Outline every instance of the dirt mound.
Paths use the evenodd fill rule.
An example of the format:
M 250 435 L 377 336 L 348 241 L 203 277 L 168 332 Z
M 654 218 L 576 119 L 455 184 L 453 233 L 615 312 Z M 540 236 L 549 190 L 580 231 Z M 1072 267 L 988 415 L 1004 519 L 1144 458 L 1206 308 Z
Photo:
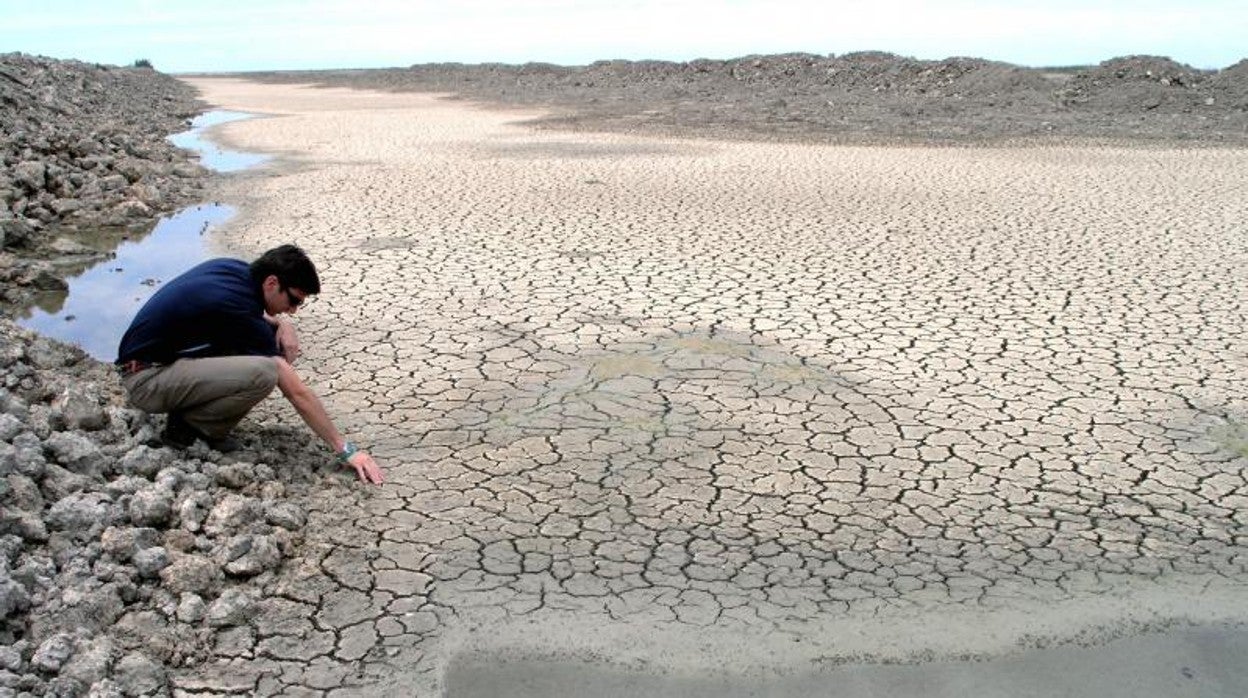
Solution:
M 1172 109 L 1187 109 L 1202 105 L 1208 97 L 1206 85 L 1211 75 L 1164 57 L 1146 56 L 1130 56 L 1106 61 L 1092 69 L 1078 73 L 1059 93 L 1059 98 L 1068 106 L 1083 106 L 1112 113 L 1127 113 L 1156 109 L 1165 105 Z
M 1208 72 L 1197 70 L 1188 65 L 1179 63 L 1166 57 L 1142 55 L 1113 58 L 1104 62 L 1088 73 L 1094 79 L 1111 79 L 1140 82 L 1154 82 L 1164 85 L 1193 85 L 1200 81 Z
M 1208 86 L 1214 97 L 1228 107 L 1242 111 L 1248 111 L 1248 58 L 1220 71 L 1208 79 Z

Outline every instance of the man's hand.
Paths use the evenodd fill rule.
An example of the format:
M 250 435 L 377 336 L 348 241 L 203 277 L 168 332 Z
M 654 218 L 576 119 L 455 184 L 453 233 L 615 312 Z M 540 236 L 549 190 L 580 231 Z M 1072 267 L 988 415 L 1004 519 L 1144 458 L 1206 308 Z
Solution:
M 278 347 L 282 354 L 288 363 L 293 364 L 300 354 L 300 349 L 299 342 L 296 331 L 291 323 L 279 319 L 277 322 L 275 335 Z
M 346 442 L 342 435 L 333 423 L 320 400 L 303 382 L 289 362 L 282 357 L 273 357 L 278 370 L 278 387 L 301 417 L 335 454 L 342 453 Z M 380 484 L 384 481 L 381 469 L 368 453 L 358 450 L 347 459 L 347 464 L 354 468 L 361 481 L 373 484 Z
M 360 480 L 363 482 L 374 484 L 383 484 L 383 475 L 381 469 L 371 456 L 367 452 L 361 451 L 357 451 L 346 461 L 350 466 L 355 469 Z

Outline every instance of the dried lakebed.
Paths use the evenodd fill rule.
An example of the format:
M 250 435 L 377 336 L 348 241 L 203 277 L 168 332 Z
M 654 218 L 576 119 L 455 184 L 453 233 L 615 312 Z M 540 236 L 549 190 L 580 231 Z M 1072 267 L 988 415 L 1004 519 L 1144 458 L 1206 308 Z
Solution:
M 830 147 L 537 132 L 511 122 L 533 115 L 479 110 L 425 96 L 195 80 L 214 105 L 283 116 L 222 126 L 230 143 L 285 155 L 266 177 L 222 185 L 221 199 L 247 212 L 221 231 L 227 244 L 253 251 L 295 238 L 321 263 L 326 292 L 296 318 L 305 342 L 304 372 L 351 433 L 388 467 L 386 487 L 298 488 L 308 518 L 296 558 L 271 571 L 247 615 L 213 637 L 213 661 L 173 672 L 176 690 L 197 694 L 468 695 L 498 679 L 519 687 L 538 671 L 600 689 L 618 676 L 658 693 L 739 676 L 737 687 L 767 685 L 906 685 L 872 663 L 901 662 L 962 680 L 986 677 L 985 666 L 1043 680 L 1072 665 L 1060 656 L 1109 659 L 1169 652 L 1144 691 L 1242 691 L 1246 679 L 1229 668 L 1247 619 L 1244 476 L 1246 268 L 1247 152 L 1235 149 Z M 249 426 L 266 435 L 294 415 L 272 400 Z
M 1233 270 L 1243 268 L 1248 152 L 1234 149 L 826 147 L 537 132 L 513 123 L 532 114 L 478 110 L 427 96 L 199 80 L 207 100 L 225 107 L 288 115 L 223 127 L 230 141 L 263 152 L 292 152 L 288 168 L 244 192 L 251 215 L 224 235 L 253 249 L 296 236 L 323 265 L 327 292 L 300 317 L 310 378 L 327 393 L 331 409 L 390 469 L 386 488 L 310 501 L 314 589 L 287 601 L 316 640 L 285 656 L 257 646 L 228 670 L 251 670 L 264 691 L 297 685 L 369 696 L 414 685 L 436 692 L 457 655 L 586 662 L 645 671 L 837 671 L 847 663 L 999 656 L 1070 641 L 1089 646 L 1174 625 L 1244 621 L 1244 459 L 1232 436 L 1245 425 L 1245 286 Z

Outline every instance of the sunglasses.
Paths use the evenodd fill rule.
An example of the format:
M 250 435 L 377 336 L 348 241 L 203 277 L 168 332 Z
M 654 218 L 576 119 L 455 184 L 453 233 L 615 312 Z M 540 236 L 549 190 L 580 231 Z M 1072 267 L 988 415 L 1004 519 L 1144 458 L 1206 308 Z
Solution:
M 305 295 L 303 298 L 299 298 L 293 295 L 289 287 L 284 287 L 283 289 L 288 299 L 289 304 L 291 308 L 298 308 L 309 298 Z

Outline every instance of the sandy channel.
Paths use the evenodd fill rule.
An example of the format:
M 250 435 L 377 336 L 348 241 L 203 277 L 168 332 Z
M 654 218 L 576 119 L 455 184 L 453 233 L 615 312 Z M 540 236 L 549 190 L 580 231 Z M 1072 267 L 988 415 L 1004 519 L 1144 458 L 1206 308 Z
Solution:
M 531 131 L 522 121 L 536 114 L 481 109 L 428 95 L 378 93 L 193 78 L 211 105 L 271 116 L 219 127 L 217 137 L 243 149 L 277 154 L 275 165 L 222 182 L 221 197 L 245 211 L 218 242 L 242 257 L 293 239 L 321 264 L 325 293 L 296 318 L 306 346 L 303 370 L 353 437 L 374 450 L 390 473 L 384 489 L 314 503 L 307 564 L 288 573 L 316 589 L 267 611 L 305 621 L 313 651 L 274 651 L 282 631 L 258 625 L 252 648 L 223 657 L 221 669 L 252 672 L 259 693 L 302 687 L 363 696 L 399 690 L 456 695 L 632 694 L 827 695 L 973 694 L 1244 695 L 1244 669 L 1248 427 L 1247 250 L 1248 150 L 1135 148 L 866 148 L 675 140 Z

